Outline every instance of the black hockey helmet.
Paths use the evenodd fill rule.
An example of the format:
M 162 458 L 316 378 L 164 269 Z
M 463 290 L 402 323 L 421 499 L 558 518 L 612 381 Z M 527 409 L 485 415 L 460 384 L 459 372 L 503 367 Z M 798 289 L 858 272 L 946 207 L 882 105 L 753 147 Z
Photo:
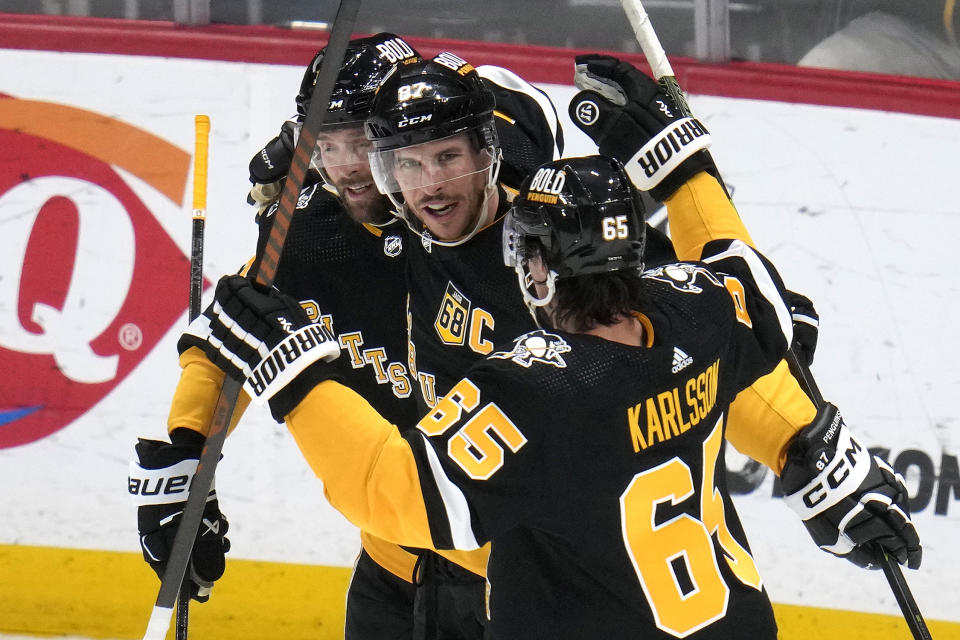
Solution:
M 349 42 L 329 103 L 325 124 L 340 124 L 363 121 L 369 114 L 372 101 L 378 86 L 396 64 L 411 64 L 421 59 L 417 51 L 403 39 L 391 33 L 383 32 L 367 37 L 354 39 Z M 302 122 L 306 116 L 322 62 L 326 52 L 325 46 L 314 57 L 306 68 L 296 100 L 298 120 Z
M 602 155 L 557 160 L 542 165 L 526 178 L 505 221 L 503 242 L 504 262 L 517 270 L 525 300 L 532 306 L 543 306 L 552 299 L 556 280 L 586 274 L 630 269 L 642 270 L 645 239 L 644 208 L 639 195 L 619 161 Z M 529 269 L 530 259 L 540 257 L 547 272 L 546 279 L 535 280 Z M 538 294 L 534 284 L 546 285 L 547 294 Z
M 366 135 L 375 148 L 370 154 L 370 167 L 378 189 L 392 200 L 398 212 L 414 232 L 427 238 L 428 232 L 423 224 L 405 205 L 403 194 L 480 174 L 484 175 L 484 201 L 495 191 L 501 156 L 494 120 L 495 98 L 472 65 L 455 54 L 443 52 L 432 59 L 396 67 L 380 86 L 366 124 Z M 446 142 L 458 145 L 460 136 L 465 136 L 472 153 L 459 155 L 452 161 L 439 148 Z M 432 242 L 449 245 L 462 243 L 476 233 L 485 218 L 477 214 L 474 228 L 455 240 L 443 241 L 431 238 Z
M 473 130 L 479 130 L 483 136 L 479 141 L 484 145 L 496 145 L 496 134 L 493 124 L 494 94 L 486 88 L 473 66 L 455 54 L 443 52 L 432 59 L 398 68 L 382 83 L 366 125 L 367 137 L 372 141 L 377 151 L 386 151 L 443 138 Z

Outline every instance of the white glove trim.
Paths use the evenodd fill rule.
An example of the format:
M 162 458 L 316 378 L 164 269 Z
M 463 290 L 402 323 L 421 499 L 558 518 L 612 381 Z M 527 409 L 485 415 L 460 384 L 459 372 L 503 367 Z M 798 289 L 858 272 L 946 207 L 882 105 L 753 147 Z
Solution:
M 835 454 L 830 460 L 822 460 L 822 468 L 819 474 L 799 490 L 785 497 L 785 503 L 805 520 L 815 517 L 854 493 L 870 472 L 872 455 L 853 435 L 837 412 L 835 416 L 835 421 L 827 433 L 838 427 L 840 431 L 834 441 L 836 445 Z M 845 517 L 840 527 L 841 532 L 845 524 L 858 509 L 853 509 Z
M 187 459 L 170 466 L 158 469 L 147 469 L 141 466 L 137 460 L 131 460 L 129 465 L 128 488 L 134 506 L 159 505 L 180 503 L 186 500 L 191 482 L 198 465 L 198 459 Z M 210 495 L 216 497 L 213 485 Z
M 711 144 L 710 134 L 699 121 L 690 116 L 676 121 L 648 141 L 625 165 L 626 172 L 638 189 L 648 191 L 655 187 L 683 162 L 698 151 L 709 148 Z
M 319 360 L 332 361 L 340 355 L 340 346 L 335 336 L 323 324 L 310 324 L 299 329 L 277 344 L 260 362 L 246 378 L 243 387 L 254 403 L 262 406 L 279 391 L 312 364 Z

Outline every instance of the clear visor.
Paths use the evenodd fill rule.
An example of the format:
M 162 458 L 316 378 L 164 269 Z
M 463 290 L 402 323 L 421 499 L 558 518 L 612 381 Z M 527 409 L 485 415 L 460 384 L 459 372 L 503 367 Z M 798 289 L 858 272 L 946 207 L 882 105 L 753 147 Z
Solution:
M 326 172 L 331 169 L 361 165 L 366 165 L 369 161 L 369 155 L 373 148 L 372 142 L 367 139 L 361 122 L 354 123 L 333 125 L 321 129 L 317 136 L 317 142 L 311 160 L 311 167 L 321 172 L 328 180 Z
M 470 136 L 465 133 L 393 150 L 371 152 L 369 157 L 374 179 L 381 193 L 389 195 L 428 188 L 491 170 L 497 157 L 497 150 L 493 145 L 477 149 Z

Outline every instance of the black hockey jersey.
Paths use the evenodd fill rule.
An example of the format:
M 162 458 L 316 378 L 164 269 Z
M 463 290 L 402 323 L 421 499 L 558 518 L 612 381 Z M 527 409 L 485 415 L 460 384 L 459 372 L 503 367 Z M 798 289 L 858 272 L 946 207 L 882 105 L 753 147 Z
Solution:
M 302 190 L 286 238 L 274 282 L 278 289 L 297 298 L 313 320 L 326 324 L 339 338 L 342 354 L 332 365 L 338 369 L 338 378 L 365 398 L 385 417 L 399 425 L 410 424 L 419 414 L 414 397 L 414 381 L 407 369 L 407 338 L 404 313 L 406 298 L 404 271 L 407 236 L 400 221 L 381 227 L 358 224 L 349 218 L 338 199 L 317 183 Z M 182 352 L 187 346 L 200 346 L 205 327 L 192 326 L 179 345 Z M 269 235 L 272 209 L 260 218 L 259 256 Z
M 778 364 L 793 334 L 790 316 L 780 297 L 782 285 L 765 261 L 740 241 L 718 241 L 706 246 L 706 263 L 675 263 L 646 271 L 639 318 L 647 329 L 647 346 L 629 346 L 588 335 L 539 330 L 529 332 L 477 363 L 417 426 L 401 435 L 332 382 L 321 383 L 288 418 L 288 425 L 324 484 L 332 504 L 358 525 L 393 541 L 470 549 L 491 541 L 489 565 L 491 630 L 494 638 L 774 638 L 777 630 L 763 584 L 726 488 L 723 464 L 725 413 L 736 394 Z M 320 420 L 328 429 L 312 428 Z
M 501 190 L 500 208 L 495 222 L 461 245 L 445 246 L 426 242 L 411 233 L 408 240 L 408 270 L 410 341 L 410 369 L 417 381 L 422 410 L 434 405 L 437 399 L 445 395 L 472 363 L 490 353 L 494 347 L 537 327 L 523 300 L 515 270 L 504 265 L 502 254 L 503 215 L 509 207 Z M 663 234 L 647 226 L 647 264 L 662 264 L 676 258 L 669 240 Z
M 407 438 L 414 452 L 436 546 L 466 548 L 492 541 L 488 572 L 492 626 L 496 638 L 775 638 L 773 615 L 726 486 L 723 459 L 725 410 L 737 393 L 774 367 L 784 352 L 793 328 L 778 293 L 780 286 L 757 255 L 740 242 L 713 245 L 712 264 L 678 263 L 646 271 L 644 314 L 652 331 L 652 344 L 646 348 L 628 346 L 594 337 L 536 330 L 517 338 L 508 349 L 496 350 L 469 372 Z

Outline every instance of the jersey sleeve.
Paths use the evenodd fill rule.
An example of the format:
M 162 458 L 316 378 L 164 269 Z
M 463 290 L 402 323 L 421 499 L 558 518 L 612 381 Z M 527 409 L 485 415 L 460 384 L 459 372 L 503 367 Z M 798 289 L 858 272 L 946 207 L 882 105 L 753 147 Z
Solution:
M 503 155 L 499 178 L 505 187 L 516 192 L 526 176 L 543 163 L 561 158 L 564 146 L 563 135 L 555 107 L 546 93 L 527 82 L 512 72 L 497 66 L 484 65 L 476 68 L 486 87 L 494 93 L 496 102 L 494 114 L 497 132 Z
M 785 460 L 786 449 L 792 438 L 815 418 L 816 408 L 789 371 L 785 362 L 780 362 L 772 373 L 762 377 L 740 393 L 730 407 L 728 418 L 727 438 L 737 450 L 764 464 L 779 474 Z M 735 207 L 715 178 L 704 172 L 691 179 L 666 201 L 673 245 L 679 258 L 683 260 L 699 260 L 706 244 L 716 239 L 737 239 L 752 247 L 753 242 Z
M 382 418 L 359 394 L 331 379 L 318 384 L 286 418 L 287 427 L 314 473 L 323 483 L 323 490 L 330 504 L 361 529 L 390 542 L 424 548 L 433 547 L 416 464 L 412 450 L 395 425 Z
M 686 182 L 666 201 L 666 205 L 672 240 L 679 260 L 699 260 L 706 244 L 712 240 L 721 239 L 735 239 L 753 247 L 753 242 L 735 207 L 716 178 L 705 172 L 701 172 Z
M 379 537 L 398 544 L 437 549 L 477 550 L 499 531 L 522 519 L 536 503 L 536 447 L 525 448 L 528 440 L 493 396 L 482 396 L 476 383 L 465 377 L 412 429 L 401 431 L 377 414 L 360 395 L 332 380 L 321 383 L 285 418 L 289 429 L 316 476 L 322 480 L 328 501 L 355 525 Z
M 168 432 L 178 428 L 188 428 L 204 435 L 208 434 L 213 415 L 225 376 L 223 372 L 207 358 L 201 349 L 194 347 L 189 347 L 180 356 L 181 374 L 172 400 L 168 418 Z M 249 397 L 241 390 L 228 429 L 228 433 L 234 429 L 249 403 Z
M 702 259 L 718 276 L 730 295 L 734 310 L 735 320 L 729 355 L 726 361 L 733 364 L 727 375 L 733 375 L 738 390 L 747 387 L 759 377 L 772 371 L 784 355 L 792 339 L 793 329 L 792 317 L 783 299 L 784 287 L 779 275 L 769 262 L 741 240 L 716 240 L 705 244 Z
M 469 549 L 483 544 L 522 521 L 529 521 L 540 503 L 546 470 L 541 465 L 551 457 L 545 439 L 539 438 L 535 429 L 539 424 L 550 421 L 544 408 L 535 405 L 538 394 L 524 384 L 522 377 L 505 376 L 503 368 L 487 360 L 478 364 L 439 401 L 414 429 L 404 434 L 411 447 L 417 464 L 427 513 L 435 546 L 439 548 Z

